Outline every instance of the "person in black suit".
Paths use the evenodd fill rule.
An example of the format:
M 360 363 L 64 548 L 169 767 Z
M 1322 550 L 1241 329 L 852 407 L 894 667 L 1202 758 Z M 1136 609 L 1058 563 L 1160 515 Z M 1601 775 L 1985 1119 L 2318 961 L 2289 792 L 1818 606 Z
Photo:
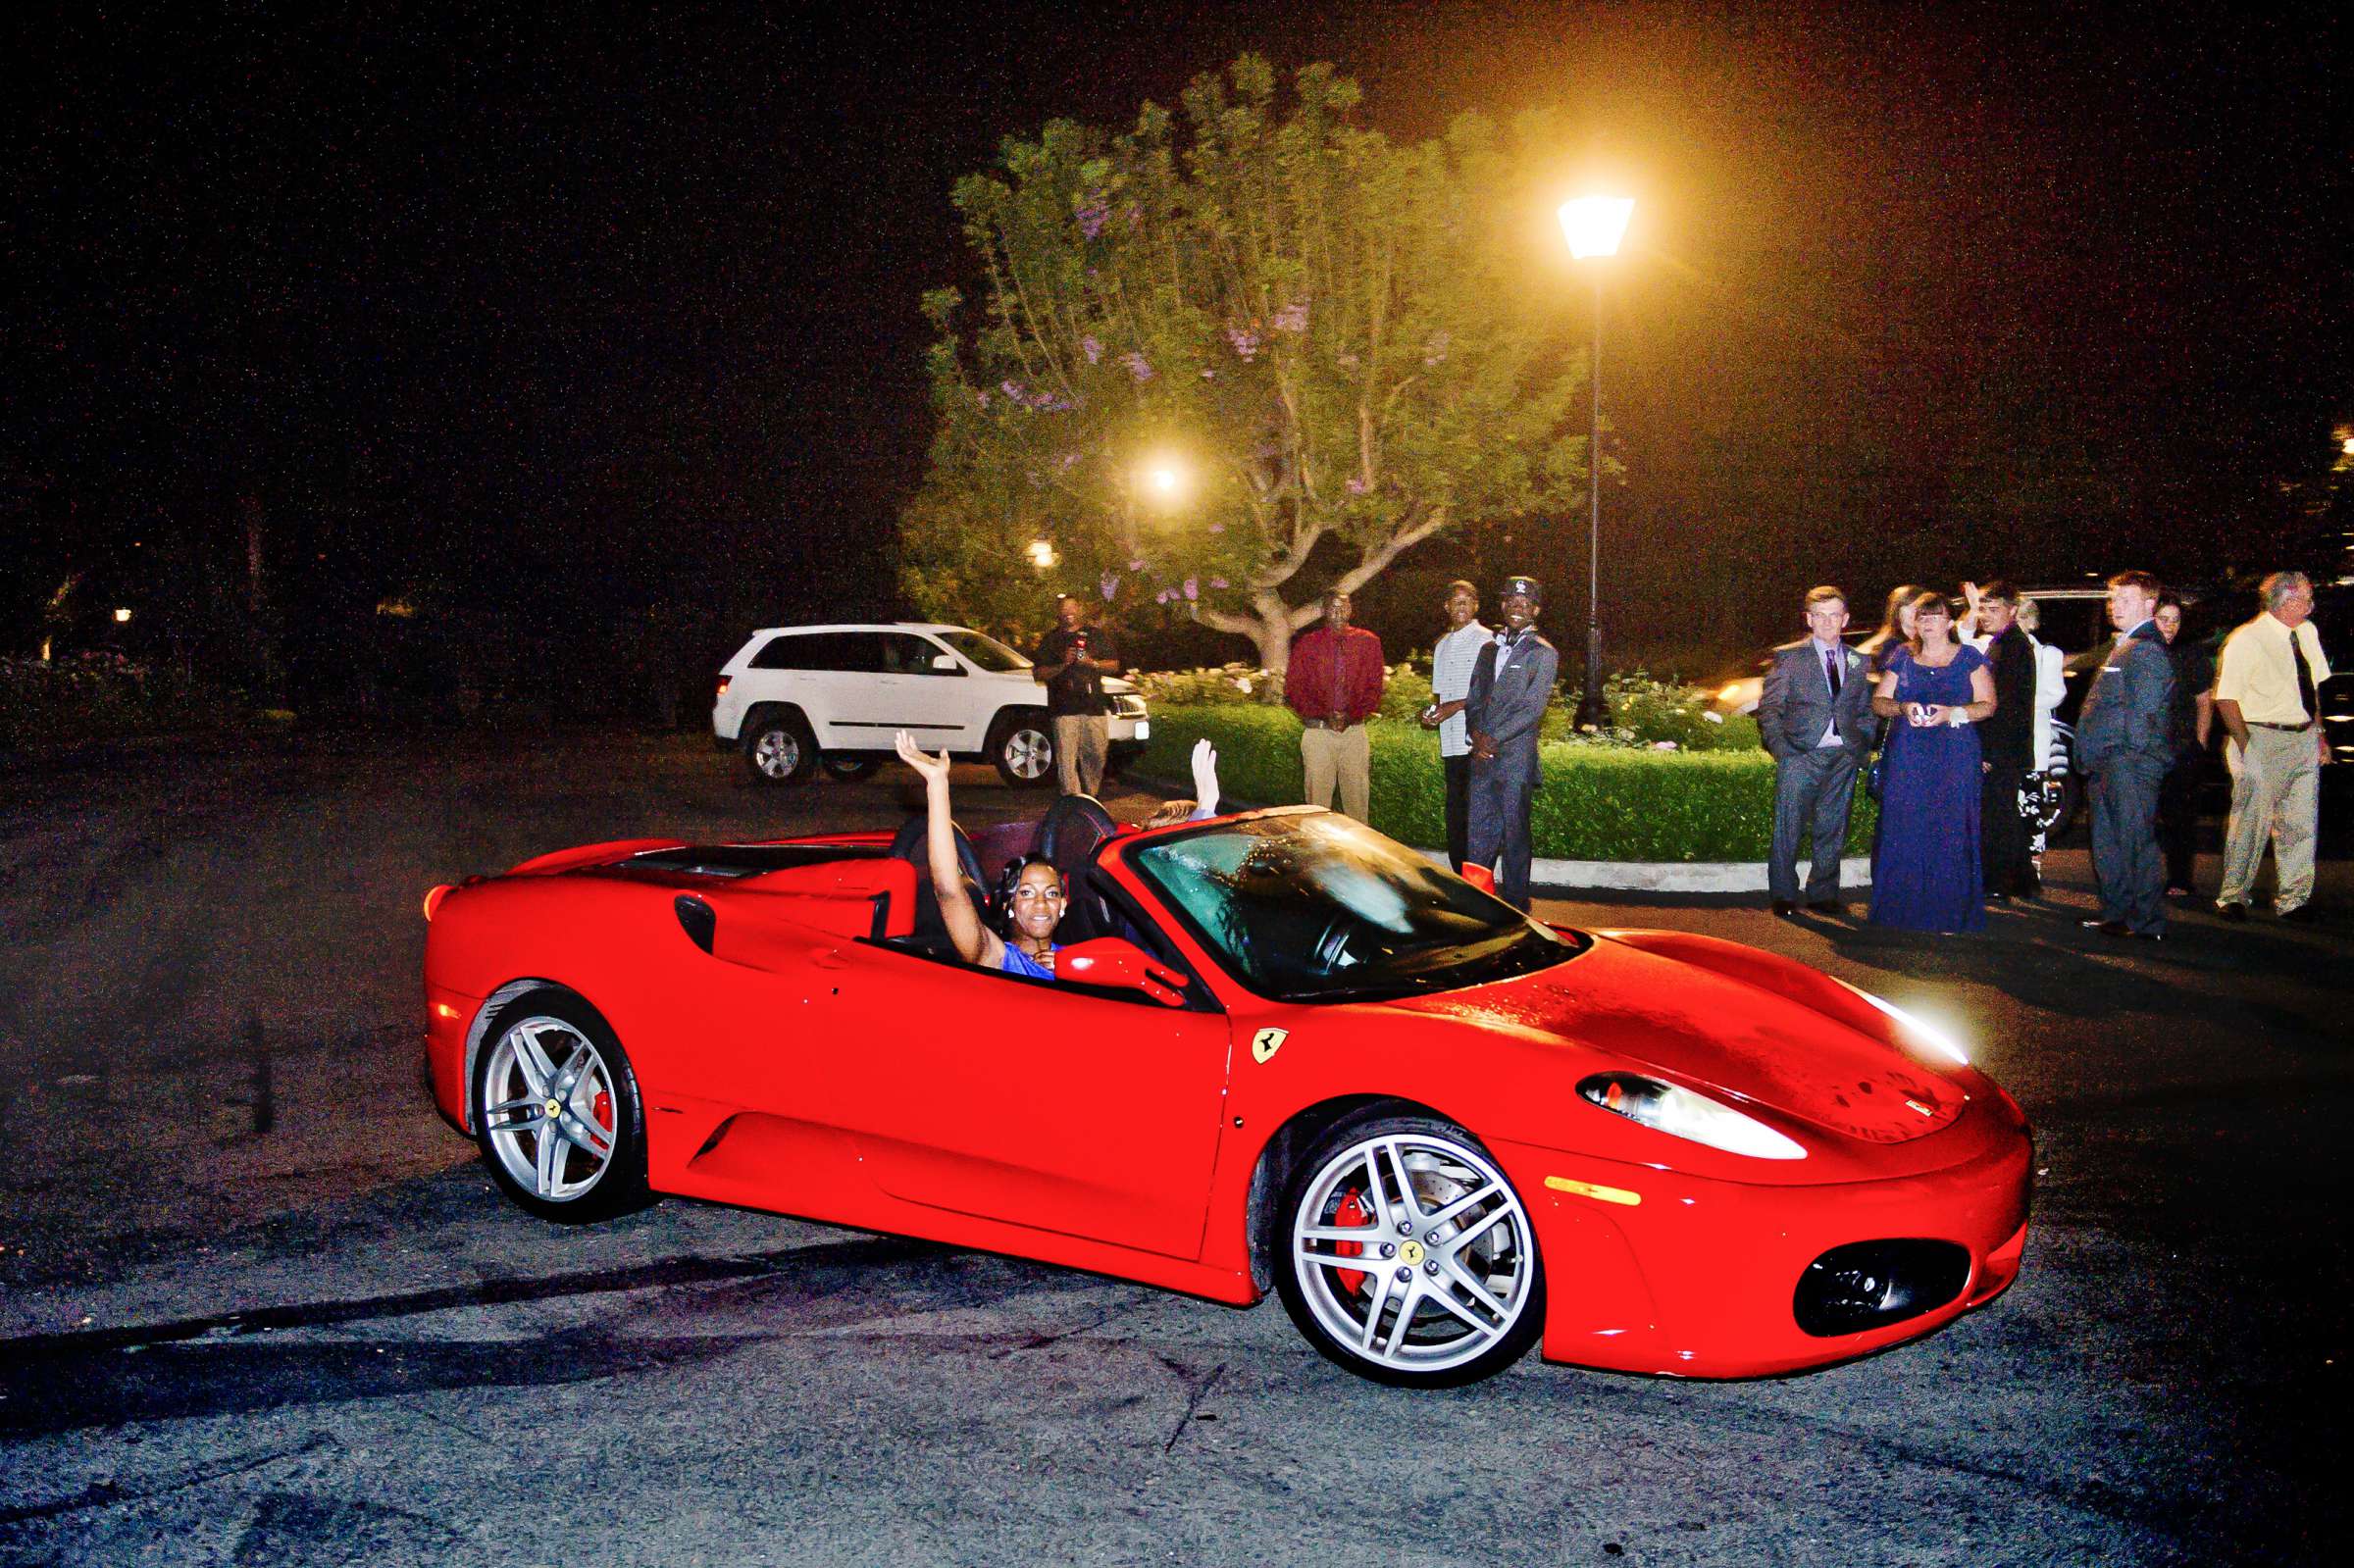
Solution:
M 2075 731 L 2075 758 L 2090 780 L 2093 863 L 2100 893 L 2100 916 L 2082 923 L 2108 936 L 2161 939 L 2165 934 L 2164 872 L 2155 831 L 2159 793 L 2175 753 L 2170 718 L 2176 672 L 2154 617 L 2162 587 L 2150 573 L 2120 573 L 2109 580 L 2108 611 L 2119 633 L 2083 701 Z
M 1779 917 L 1794 914 L 1800 895 L 1795 866 L 1801 836 L 1811 835 L 1813 858 L 1804 897 L 1810 909 L 1829 915 L 1839 912 L 1839 872 L 1857 776 L 1877 728 L 1870 709 L 1871 682 L 1866 659 L 1841 641 L 1849 617 L 1844 591 L 1830 584 L 1810 589 L 1803 604 L 1810 636 L 1774 649 L 1756 715 L 1763 744 L 1776 760 L 1774 820 L 1767 874 L 1773 912 Z
M 1544 602 L 1542 584 L 1532 577 L 1516 576 L 1506 581 L 1499 602 L 1504 624 L 1475 665 L 1463 710 L 1472 750 L 1466 863 L 1496 870 L 1498 895 L 1524 913 L 1530 908 L 1533 856 L 1531 822 L 1533 794 L 1541 779 L 1539 748 L 1541 725 L 1558 678 L 1558 652 L 1535 627 Z
M 2020 801 L 2022 784 L 2031 767 L 2036 663 L 2033 646 L 2015 620 L 2019 595 L 2010 582 L 1996 579 L 1977 588 L 1974 603 L 1982 651 L 1990 662 L 1996 697 L 1996 710 L 1976 725 L 1981 760 L 1980 845 L 1984 891 L 1989 902 L 2004 903 L 2014 896 L 2031 896 L 2038 886 L 2030 852 L 2028 826 Z

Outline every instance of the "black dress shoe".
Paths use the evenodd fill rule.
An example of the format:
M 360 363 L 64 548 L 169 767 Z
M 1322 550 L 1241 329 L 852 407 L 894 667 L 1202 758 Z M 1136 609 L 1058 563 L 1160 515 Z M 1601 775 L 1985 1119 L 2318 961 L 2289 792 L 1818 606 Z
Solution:
M 2090 919 L 2079 922 L 2083 928 L 2111 937 L 2125 937 L 2132 935 L 2129 927 L 2123 921 Z
M 1836 900 L 1819 900 L 1811 902 L 1806 906 L 1813 913 L 1836 918 L 1844 914 L 1843 904 Z
M 1795 914 L 1795 906 L 1791 901 L 1776 898 L 1771 903 L 1771 911 L 1774 916 L 1787 919 Z
M 2161 941 L 2165 939 L 2163 932 L 2130 931 L 2127 933 L 2133 939 L 2151 941 Z
M 2317 919 L 2311 904 L 2302 904 L 2278 914 L 2277 918 L 2282 922 L 2303 924 L 2314 923 Z
M 2011 894 L 2001 890 L 1990 890 L 1985 895 L 1987 901 L 1999 905 L 2007 905 L 2011 899 Z
M 2235 901 L 2226 901 L 2217 903 L 2216 910 L 2219 917 L 2226 921 L 2234 923 L 2245 922 L 2248 918 L 2248 910 L 2246 904 Z

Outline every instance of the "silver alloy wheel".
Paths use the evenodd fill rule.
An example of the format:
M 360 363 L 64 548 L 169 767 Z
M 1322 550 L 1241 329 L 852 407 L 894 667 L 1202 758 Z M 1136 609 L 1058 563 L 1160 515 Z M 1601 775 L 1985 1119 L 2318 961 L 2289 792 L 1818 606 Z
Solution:
M 1425 1133 L 1385 1133 L 1355 1143 L 1333 1156 L 1308 1183 L 1292 1217 L 1290 1263 L 1310 1314 L 1334 1344 L 1378 1367 L 1402 1373 L 1441 1374 L 1479 1358 L 1510 1334 L 1527 1306 L 1537 1278 L 1529 1219 L 1507 1180 L 1484 1155 L 1454 1138 Z
M 617 1102 L 611 1068 L 595 1044 L 569 1022 L 537 1014 L 509 1025 L 493 1046 L 485 1075 L 484 1129 L 494 1155 L 516 1183 L 548 1203 L 567 1203 L 589 1193 L 610 1167 L 615 1144 L 614 1126 Z
M 801 766 L 801 741 L 788 725 L 778 724 L 758 733 L 754 742 L 752 761 L 754 768 L 764 777 L 778 781 L 793 779 Z
M 1000 749 L 1005 770 L 1023 782 L 1035 782 L 1046 776 L 1053 767 L 1053 744 L 1050 734 L 1032 725 L 1016 725 L 1007 733 Z

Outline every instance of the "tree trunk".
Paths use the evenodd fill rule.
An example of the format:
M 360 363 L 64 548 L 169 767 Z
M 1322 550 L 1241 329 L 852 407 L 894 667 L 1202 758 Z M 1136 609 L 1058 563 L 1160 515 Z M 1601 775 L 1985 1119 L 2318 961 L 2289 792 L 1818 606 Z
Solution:
M 1288 617 L 1272 619 L 1262 614 L 1255 618 L 1249 633 L 1257 648 L 1258 662 L 1269 678 L 1254 695 L 1258 701 L 1278 705 L 1283 699 L 1292 634 Z

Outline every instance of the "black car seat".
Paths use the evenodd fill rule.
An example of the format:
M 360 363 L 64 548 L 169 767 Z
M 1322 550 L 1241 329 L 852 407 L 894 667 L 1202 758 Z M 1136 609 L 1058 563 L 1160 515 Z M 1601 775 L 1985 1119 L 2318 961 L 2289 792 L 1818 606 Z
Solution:
M 891 856 L 908 861 L 916 872 L 916 888 L 912 931 L 904 943 L 933 956 L 953 959 L 958 957 L 946 927 L 929 869 L 927 816 L 920 813 L 909 818 L 896 834 L 889 850 Z M 985 905 L 981 866 L 974 847 L 962 830 L 951 824 L 950 831 L 968 895 L 977 911 Z
M 1100 845 L 1119 832 L 1119 826 L 1098 799 L 1087 794 L 1065 794 L 1054 800 L 1040 824 L 1036 850 L 1051 863 L 1064 880 L 1068 899 L 1056 939 L 1064 945 L 1107 936 L 1134 938 L 1134 933 L 1113 904 L 1098 890 L 1088 874 Z

